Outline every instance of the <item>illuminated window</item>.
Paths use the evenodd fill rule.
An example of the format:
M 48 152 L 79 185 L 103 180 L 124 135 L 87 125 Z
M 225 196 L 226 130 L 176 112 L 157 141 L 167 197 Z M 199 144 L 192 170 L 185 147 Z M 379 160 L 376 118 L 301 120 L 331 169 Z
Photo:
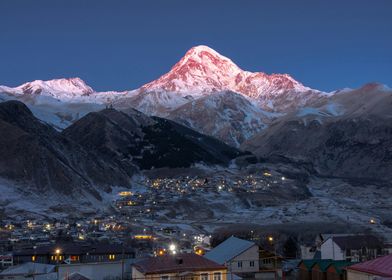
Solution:
M 32 256 L 32 258 L 31 258 L 34 263 L 36 260 L 36 256 Z
M 115 260 L 115 255 L 114 254 L 110 254 L 109 256 L 109 260 Z

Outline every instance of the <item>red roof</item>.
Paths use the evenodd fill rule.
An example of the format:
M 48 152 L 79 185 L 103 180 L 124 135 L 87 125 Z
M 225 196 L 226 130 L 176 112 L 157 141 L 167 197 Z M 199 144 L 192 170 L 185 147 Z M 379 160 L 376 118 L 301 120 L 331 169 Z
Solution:
M 386 255 L 388 256 L 381 257 L 368 261 L 361 263 L 356 264 L 349 267 L 346 269 L 353 270 L 363 272 L 380 276 L 387 277 L 392 277 L 392 255 Z
M 226 269 L 226 267 L 203 257 L 192 253 L 188 254 L 181 254 L 173 256 L 171 255 L 152 257 L 141 261 L 135 264 L 134 263 L 134 267 L 144 274 L 163 273 L 168 273 L 192 271 L 213 270 L 219 270 Z

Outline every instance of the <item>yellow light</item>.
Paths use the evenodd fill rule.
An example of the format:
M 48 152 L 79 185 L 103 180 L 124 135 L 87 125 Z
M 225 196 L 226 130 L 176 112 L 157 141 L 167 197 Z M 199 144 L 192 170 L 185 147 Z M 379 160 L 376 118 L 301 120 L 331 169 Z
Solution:
M 269 242 L 273 242 L 273 240 L 274 240 L 272 236 L 269 236 L 268 239 Z
M 32 256 L 32 262 L 35 262 L 36 258 L 36 256 Z
M 61 253 L 61 250 L 60 249 L 56 249 L 55 252 L 57 255 Z
M 149 240 L 153 238 L 153 236 L 151 235 L 135 235 L 134 238 L 140 240 Z
M 134 194 L 130 191 L 121 191 L 120 193 L 119 191 L 119 196 L 131 196 Z
M 268 172 L 264 172 L 263 175 L 268 177 L 271 176 L 272 176 L 272 174 Z

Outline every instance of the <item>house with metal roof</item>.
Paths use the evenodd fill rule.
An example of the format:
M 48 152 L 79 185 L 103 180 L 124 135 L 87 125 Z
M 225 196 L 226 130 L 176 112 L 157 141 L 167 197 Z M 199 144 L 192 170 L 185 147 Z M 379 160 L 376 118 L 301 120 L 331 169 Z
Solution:
M 304 260 L 300 262 L 298 266 L 299 270 L 298 279 L 303 280 L 324 280 L 322 279 L 329 280 L 343 280 L 345 275 L 345 268 L 353 264 L 353 263 L 342 260 L 338 261 L 334 260 L 319 260 L 313 259 L 311 260 Z
M 0 279 L 52 279 L 56 279 L 55 265 L 28 262 L 23 264 L 15 266 L 11 266 L 0 273 Z
M 210 251 L 205 255 L 206 258 L 215 262 L 219 264 L 224 265 L 228 268 L 229 272 L 238 273 L 259 272 L 259 249 L 258 245 L 253 242 L 241 239 L 232 236 L 226 240 Z
M 167 280 L 175 278 L 187 279 L 192 280 L 192 279 L 211 280 L 227 280 L 227 268 L 223 265 L 219 264 L 215 262 L 193 253 L 183 253 L 185 254 L 171 255 L 167 255 L 147 258 L 136 263 L 132 266 L 132 279 L 145 280 Z
M 327 239 L 322 243 L 320 247 L 321 255 L 321 259 L 344 260 L 356 262 L 361 261 L 372 259 L 383 254 L 383 250 L 384 246 L 383 242 L 377 237 L 373 235 L 348 235 L 346 236 L 332 236 Z
M 381 257 L 372 260 L 352 265 L 347 268 L 347 280 L 356 280 L 381 279 L 392 279 L 392 255 L 389 255 Z

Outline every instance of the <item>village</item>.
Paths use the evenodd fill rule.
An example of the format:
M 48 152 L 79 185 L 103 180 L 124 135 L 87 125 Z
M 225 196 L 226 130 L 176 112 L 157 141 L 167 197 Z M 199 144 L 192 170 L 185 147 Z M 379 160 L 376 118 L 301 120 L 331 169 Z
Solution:
M 216 231 L 216 227 L 209 227 L 208 223 L 215 220 L 215 225 L 224 225 L 214 211 L 200 215 L 203 211 L 202 206 L 192 205 L 195 201 L 211 204 L 234 197 L 241 199 L 243 195 L 269 194 L 275 189 L 291 187 L 295 181 L 271 170 L 262 170 L 256 173 L 236 177 L 217 174 L 213 176 L 179 176 L 175 178 L 160 178 L 146 179 L 142 182 L 145 187 L 118 191 L 112 201 L 112 215 L 101 215 L 84 218 L 65 219 L 47 218 L 25 220 L 7 219 L 2 220 L 0 226 L 0 279 L 151 279 L 155 278 L 164 279 L 195 279 L 195 275 L 203 280 L 250 279 L 361 279 L 349 275 L 355 275 L 363 270 L 354 268 L 368 261 L 380 258 L 392 267 L 392 243 L 376 233 L 369 232 L 327 233 L 320 232 L 307 240 L 300 240 L 273 230 L 261 231 L 257 228 L 248 227 L 238 224 L 231 224 L 231 231 Z M 370 219 L 369 226 L 376 225 L 378 221 Z

